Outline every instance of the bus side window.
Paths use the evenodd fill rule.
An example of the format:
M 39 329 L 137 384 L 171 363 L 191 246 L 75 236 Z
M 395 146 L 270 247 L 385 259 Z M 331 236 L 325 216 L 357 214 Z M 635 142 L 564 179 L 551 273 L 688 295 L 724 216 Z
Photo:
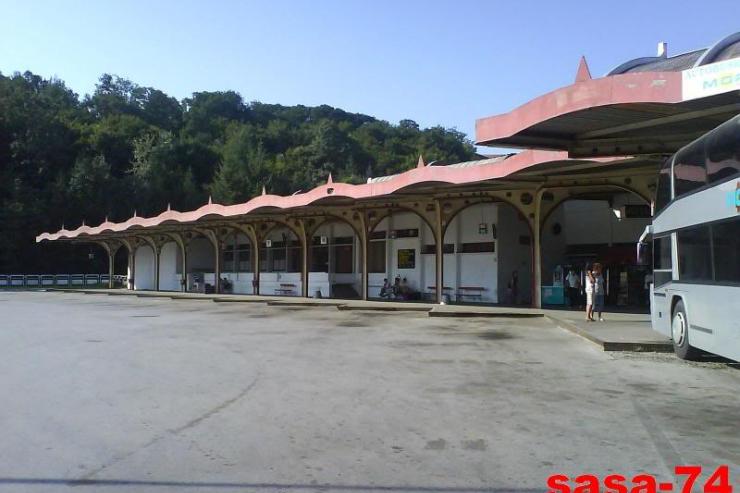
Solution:
M 709 227 L 705 225 L 698 225 L 678 231 L 677 235 L 679 279 L 683 281 L 712 281 L 711 247 Z
M 673 171 L 674 177 L 674 198 L 678 198 L 706 185 L 707 185 L 707 170 L 705 166 L 705 146 L 703 140 L 699 140 L 687 146 L 676 154 L 674 161 Z
M 653 243 L 653 273 L 654 285 L 658 287 L 672 280 L 671 235 L 667 236 L 654 238 Z
M 715 130 L 711 132 L 707 139 L 706 150 L 706 166 L 709 183 L 714 183 L 721 182 L 736 175 L 740 174 L 740 118 L 735 118 L 723 124 Z
M 715 281 L 719 282 L 740 283 L 740 218 L 729 221 L 712 225 L 714 267 L 715 277 Z
M 657 215 L 662 209 L 666 207 L 671 200 L 671 158 L 666 158 L 659 173 L 656 193 L 655 208 L 655 215 Z

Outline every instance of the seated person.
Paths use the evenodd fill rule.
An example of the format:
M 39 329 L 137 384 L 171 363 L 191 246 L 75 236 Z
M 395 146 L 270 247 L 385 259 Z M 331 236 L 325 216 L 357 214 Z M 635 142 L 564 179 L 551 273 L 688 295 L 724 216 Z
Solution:
M 400 298 L 406 301 L 413 300 L 418 300 L 421 298 L 420 293 L 414 290 L 408 282 L 407 278 L 403 278 L 400 284 Z
M 409 299 L 409 296 L 411 292 L 408 282 L 406 278 L 403 278 L 400 284 L 400 293 L 402 298 L 405 299 Z
M 387 278 L 384 278 L 383 285 L 380 290 L 380 297 L 383 298 L 389 298 L 391 295 L 392 287 Z
M 400 276 L 398 276 L 394 279 L 394 283 L 392 287 L 392 294 L 394 298 L 400 298 L 402 294 L 401 291 L 401 280 Z

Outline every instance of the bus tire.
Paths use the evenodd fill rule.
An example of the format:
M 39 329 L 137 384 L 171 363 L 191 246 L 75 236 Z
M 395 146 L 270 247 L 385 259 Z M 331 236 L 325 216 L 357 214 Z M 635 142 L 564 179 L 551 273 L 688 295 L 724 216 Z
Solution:
M 696 360 L 701 354 L 700 350 L 690 345 L 689 336 L 689 324 L 684 305 L 682 300 L 679 300 L 674 307 L 671 320 L 671 332 L 675 354 L 681 359 L 688 360 Z

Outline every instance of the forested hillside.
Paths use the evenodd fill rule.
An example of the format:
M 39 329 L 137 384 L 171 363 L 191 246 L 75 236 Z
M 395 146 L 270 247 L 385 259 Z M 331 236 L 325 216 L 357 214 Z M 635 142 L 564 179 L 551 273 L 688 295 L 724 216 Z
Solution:
M 269 193 L 286 194 L 324 183 L 330 171 L 336 181 L 364 182 L 367 177 L 394 173 L 411 168 L 421 153 L 428 160 L 455 162 L 473 158 L 474 148 L 459 131 L 437 127 L 422 129 L 412 120 L 403 120 L 396 125 L 366 115 L 349 113 L 329 106 L 309 107 L 245 102 L 237 92 L 198 92 L 181 102 L 159 90 L 106 74 L 101 77 L 94 93 L 81 98 L 57 79 L 48 80 L 28 72 L 0 77 L 0 273 L 65 272 L 82 269 L 79 254 L 62 245 L 35 246 L 34 238 L 39 232 L 79 226 L 83 220 L 94 226 L 108 217 L 112 221 L 126 220 L 136 211 L 141 216 L 157 215 L 169 205 L 175 210 L 191 210 L 207 202 L 209 194 L 215 202 L 227 204 L 243 201 L 259 193 L 264 185 Z

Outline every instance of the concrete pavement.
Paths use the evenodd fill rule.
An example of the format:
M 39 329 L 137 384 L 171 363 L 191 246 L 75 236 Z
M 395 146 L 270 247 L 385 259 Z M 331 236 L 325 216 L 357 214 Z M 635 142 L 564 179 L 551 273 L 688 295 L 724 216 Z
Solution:
M 0 367 L 0 432 L 0 491 L 21 492 L 94 491 L 138 492 L 212 491 L 460 491 L 543 491 L 548 474 L 649 472 L 668 480 L 675 464 L 729 465 L 736 479 L 740 462 L 740 371 L 723 363 L 685 363 L 670 355 L 651 353 L 605 353 L 557 328 L 547 318 L 429 318 L 425 313 L 405 312 L 340 311 L 333 307 L 278 307 L 260 303 L 213 303 L 145 297 L 16 292 L 1 292 Z

